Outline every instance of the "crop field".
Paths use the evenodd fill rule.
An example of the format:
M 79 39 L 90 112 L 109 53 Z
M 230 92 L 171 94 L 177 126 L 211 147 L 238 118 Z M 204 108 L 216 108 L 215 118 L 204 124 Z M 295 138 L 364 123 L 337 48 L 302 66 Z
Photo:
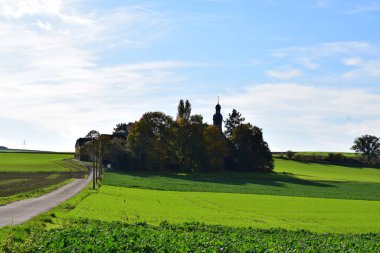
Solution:
M 106 221 L 145 222 L 157 224 L 165 220 L 171 223 L 178 223 L 195 221 L 204 222 L 208 224 L 218 224 L 234 226 L 249 226 L 261 228 L 283 228 L 293 230 L 304 229 L 317 232 L 338 232 L 342 233 L 349 232 L 357 233 L 366 232 L 380 232 L 380 201 L 326 199 L 321 198 L 287 197 L 283 196 L 225 193 L 165 191 L 103 186 L 99 193 L 86 198 L 64 217 L 98 219 Z
M 373 200 L 380 200 L 380 169 L 363 169 L 316 164 L 307 164 L 299 162 L 277 159 L 275 173 L 265 174 L 233 173 L 185 175 L 187 174 L 161 174 L 155 175 L 144 173 L 106 173 L 103 183 L 107 185 L 162 190 L 180 191 L 211 192 L 239 193 L 288 196 L 311 197 L 342 199 Z
M 0 205 L 25 198 L 36 196 L 47 192 L 71 179 L 78 178 L 83 178 L 87 173 L 87 169 L 74 160 L 72 160 L 73 156 L 72 154 L 62 153 L 43 153 L 29 152 L 23 153 L 19 152 L 15 153 L 7 152 L 0 152 Z
M 83 178 L 86 173 L 84 172 L 60 172 L 52 173 L 46 172 L 34 173 L 28 173 L 22 172 L 18 173 L 0 172 L 0 197 L 4 197 L 30 191 L 36 189 L 48 187 L 52 185 L 58 184 L 70 179 L 75 178 Z
M 0 172 L 52 172 L 79 171 L 83 171 L 83 167 L 69 161 L 65 161 L 64 159 L 72 159 L 74 155 L 65 153 L 59 154 L 61 153 L 6 153 L 0 152 Z
M 310 180 L 340 181 L 347 182 L 363 182 L 380 183 L 380 169 L 376 168 L 362 168 L 333 165 L 314 163 L 308 163 L 293 161 L 291 160 L 275 159 L 275 172 L 284 172 L 289 173 L 299 178 Z
M 265 174 L 234 173 L 208 174 L 161 174 L 133 173 L 123 174 L 111 172 L 106 173 L 100 189 L 87 194 L 83 192 L 63 205 L 20 227 L 0 230 L 0 239 L 5 238 L 0 246 L 4 251 L 35 252 L 113 251 L 118 252 L 242 252 L 380 252 L 380 198 L 379 194 L 380 178 L 380 170 L 369 168 L 354 168 L 321 164 L 306 163 L 277 159 L 275 173 Z
M 296 232 L 278 229 L 266 230 L 250 228 L 205 225 L 197 223 L 191 223 L 180 225 L 170 225 L 162 222 L 159 226 L 153 226 L 145 223 L 129 224 L 118 222 L 109 223 L 105 222 L 84 220 L 76 222 L 63 228 L 34 232 L 31 240 L 19 247 L 16 242 L 2 247 L 9 252 L 140 252 L 367 252 L 378 252 L 380 248 L 379 235 L 373 234 L 360 235 L 342 234 L 318 234 L 302 231 Z

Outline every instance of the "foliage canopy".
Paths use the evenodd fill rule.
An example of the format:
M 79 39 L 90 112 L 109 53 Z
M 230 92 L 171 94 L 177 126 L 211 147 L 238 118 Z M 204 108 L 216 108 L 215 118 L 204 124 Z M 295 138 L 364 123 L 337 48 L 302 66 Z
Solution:
M 365 157 L 366 157 L 368 163 L 372 160 L 370 159 L 376 158 L 380 153 L 380 140 L 378 137 L 370 135 L 363 135 L 359 137 L 357 137 L 354 141 L 354 145 L 350 148 L 353 150 L 358 153 L 360 153 Z

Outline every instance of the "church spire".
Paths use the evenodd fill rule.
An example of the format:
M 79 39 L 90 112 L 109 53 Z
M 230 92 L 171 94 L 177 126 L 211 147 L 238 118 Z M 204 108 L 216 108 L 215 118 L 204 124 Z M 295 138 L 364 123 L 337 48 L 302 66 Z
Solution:
M 219 103 L 219 95 L 218 97 L 218 102 L 216 106 L 215 105 L 216 112 L 213 117 L 213 125 L 218 127 L 221 131 L 222 130 L 222 126 L 223 118 L 222 114 L 220 113 L 221 109 L 221 107 Z

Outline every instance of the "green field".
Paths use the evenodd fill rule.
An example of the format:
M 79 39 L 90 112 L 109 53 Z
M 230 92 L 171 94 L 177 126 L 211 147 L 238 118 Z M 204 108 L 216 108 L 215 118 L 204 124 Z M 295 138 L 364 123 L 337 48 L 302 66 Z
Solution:
M 74 171 L 83 170 L 83 167 L 76 165 L 78 164 L 68 163 L 63 160 L 65 159 L 73 159 L 73 154 L 61 153 L 6 153 L 0 152 L 0 172 L 55 172 Z
M 266 174 L 227 172 L 216 174 L 201 174 L 163 173 L 159 174 L 139 173 L 122 174 L 113 172 L 106 173 L 100 189 L 96 191 L 86 190 L 72 200 L 18 228 L 5 228 L 0 231 L 0 238 L 7 238 L 2 247 L 8 251 L 27 252 L 117 251 L 124 252 L 190 251 L 215 252 L 236 252 L 240 251 L 279 252 L 380 252 L 380 195 L 380 170 L 371 168 L 354 168 L 322 164 L 306 163 L 277 159 L 275 173 Z
M 9 152 L 0 152 L 0 205 L 15 201 L 22 199 L 33 197 L 46 193 L 59 187 L 75 178 L 83 178 L 87 173 L 87 168 L 72 159 L 74 155 L 65 153 L 59 153 L 19 152 L 15 153 Z
M 363 169 L 315 164 L 308 164 L 292 161 L 276 159 L 276 166 L 275 173 L 261 173 L 257 174 L 243 173 L 196 174 L 195 175 L 181 174 L 160 174 L 154 175 L 146 173 L 106 173 L 103 183 L 107 185 L 161 190 L 207 192 L 218 192 L 272 195 L 343 199 L 372 200 L 380 200 L 380 169 Z
M 208 224 L 218 224 L 234 226 L 251 226 L 261 228 L 282 228 L 294 230 L 304 229 L 317 232 L 338 232 L 342 233 L 349 232 L 357 233 L 374 232 L 380 232 L 380 201 L 342 200 L 316 198 L 291 197 L 247 194 L 164 191 L 103 186 L 98 194 L 90 196 L 83 201 L 64 217 L 98 219 L 108 221 L 140 222 L 145 221 L 152 224 L 158 224 L 165 219 L 171 223 L 179 223 L 193 221 L 199 221 Z
M 380 192 L 380 170 L 371 168 L 354 168 L 339 166 L 304 163 L 277 159 L 275 173 L 265 174 L 233 173 L 188 175 L 184 174 L 170 174 L 152 175 L 145 173 L 124 174 L 112 173 L 106 173 L 103 185 L 98 194 L 87 198 L 65 216 L 72 218 L 89 218 L 109 221 L 122 220 L 128 222 L 145 221 L 153 224 L 157 224 L 164 220 L 175 223 L 194 221 L 204 222 L 208 224 L 221 224 L 233 226 L 250 226 L 262 228 L 282 228 L 294 230 L 303 229 L 318 232 L 351 232 L 355 233 L 366 232 L 380 232 Z
M 362 168 L 333 165 L 314 163 L 308 163 L 292 161 L 292 160 L 275 159 L 275 172 L 285 172 L 290 173 L 299 178 L 310 180 L 316 180 L 354 182 L 375 182 L 380 183 L 380 168 Z
M 120 252 L 240 252 L 366 252 L 378 252 L 380 248 L 379 236 L 375 234 L 319 234 L 302 231 L 296 232 L 278 229 L 267 230 L 250 228 L 221 226 L 222 225 L 207 225 L 196 223 L 191 223 L 180 225 L 170 225 L 164 222 L 158 226 L 153 226 L 145 223 L 129 224 L 118 222 L 105 222 L 84 220 L 75 222 L 64 227 L 47 231 L 38 231 L 32 233 L 34 239 L 28 241 L 20 247 L 15 244 L 3 247 L 9 252 Z

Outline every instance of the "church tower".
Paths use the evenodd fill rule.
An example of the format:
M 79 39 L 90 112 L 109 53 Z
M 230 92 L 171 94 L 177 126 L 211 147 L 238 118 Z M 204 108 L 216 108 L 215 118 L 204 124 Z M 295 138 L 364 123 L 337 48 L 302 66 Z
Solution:
M 223 117 L 221 113 L 220 114 L 221 108 L 221 107 L 219 103 L 219 96 L 218 99 L 218 103 L 215 108 L 216 110 L 216 112 L 213 117 L 213 125 L 216 126 L 222 131 L 222 127 Z

